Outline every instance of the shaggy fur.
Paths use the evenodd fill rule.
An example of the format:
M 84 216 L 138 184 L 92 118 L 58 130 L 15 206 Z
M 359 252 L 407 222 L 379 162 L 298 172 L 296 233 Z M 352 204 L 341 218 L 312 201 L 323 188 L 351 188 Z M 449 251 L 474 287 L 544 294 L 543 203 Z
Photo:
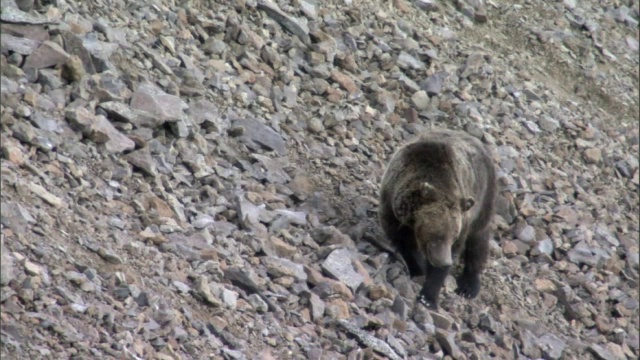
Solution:
M 481 288 L 480 276 L 488 259 L 488 242 L 491 235 L 489 226 L 493 215 L 496 190 L 496 180 L 495 169 L 489 152 L 479 140 L 463 132 L 447 130 L 432 130 L 397 150 L 389 162 L 381 183 L 380 196 L 379 220 L 383 231 L 401 253 L 408 267 L 411 276 L 426 275 L 418 300 L 430 308 L 437 309 L 437 298 L 450 269 L 461 254 L 465 269 L 457 279 L 457 293 L 468 298 L 476 298 Z

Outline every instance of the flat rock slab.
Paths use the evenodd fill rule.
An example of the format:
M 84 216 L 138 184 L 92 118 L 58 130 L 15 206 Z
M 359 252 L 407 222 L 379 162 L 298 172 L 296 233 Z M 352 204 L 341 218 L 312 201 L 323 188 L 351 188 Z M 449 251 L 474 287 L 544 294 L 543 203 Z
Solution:
M 36 221 L 26 209 L 19 204 L 10 202 L 6 202 L 2 201 L 0 209 L 0 222 L 5 226 L 17 232 L 26 232 L 29 224 L 37 223 Z
M 151 127 L 159 126 L 166 122 L 176 122 L 182 119 L 184 110 L 188 108 L 187 104 L 177 96 L 171 95 L 166 93 L 157 87 L 151 84 L 143 84 L 133 94 L 130 105 L 132 109 L 154 115 L 155 120 L 146 121 L 139 124 Z
M 28 56 L 23 66 L 24 69 L 37 69 L 46 68 L 63 64 L 66 62 L 70 55 L 61 47 L 58 44 L 51 41 L 45 41 L 35 50 Z
M 348 249 L 342 248 L 333 251 L 325 260 L 322 265 L 322 269 L 331 276 L 347 285 L 355 294 L 356 290 L 364 280 L 363 276 L 354 270 L 351 260 L 351 256 Z
M 0 27 L 0 33 L 5 34 L 11 35 L 22 38 L 27 38 L 34 41 L 41 43 L 50 39 L 49 33 L 44 26 L 40 25 L 18 24 L 3 23 Z
M 22 55 L 29 55 L 39 47 L 40 42 L 35 40 L 15 36 L 8 34 L 2 33 L 0 36 L 2 51 L 4 53 L 8 51 L 12 51 L 18 53 Z
M 240 141 L 253 148 L 260 147 L 275 151 L 279 155 L 283 156 L 287 154 L 286 143 L 282 136 L 270 127 L 260 122 L 256 119 L 238 119 L 232 122 L 235 127 L 241 127 L 244 129 L 243 133 L 239 138 Z
M 44 16 L 31 14 L 24 12 L 17 8 L 11 6 L 7 6 L 2 8 L 2 12 L 0 14 L 0 19 L 4 22 L 23 24 L 39 25 L 48 24 L 55 24 L 59 21 L 56 19 L 51 19 Z
M 69 123 L 73 128 L 78 130 L 97 144 L 105 144 L 106 150 L 113 154 L 135 149 L 135 143 L 130 139 L 119 131 L 102 115 L 96 116 L 88 110 L 84 108 L 68 109 L 65 116 Z
M 345 330 L 354 336 L 355 336 L 358 341 L 365 346 L 371 348 L 377 352 L 383 354 L 390 359 L 402 359 L 389 345 L 389 344 L 380 339 L 379 339 L 363 330 L 358 328 L 346 320 L 338 320 L 338 324 Z
M 298 37 L 306 44 L 310 44 L 309 30 L 306 25 L 305 25 L 295 18 L 280 10 L 278 6 L 270 1 L 260 0 L 258 3 L 258 9 L 263 10 L 270 17 L 276 21 L 286 29 Z
M 275 277 L 290 276 L 300 281 L 307 281 L 307 275 L 302 264 L 299 264 L 287 259 L 275 257 L 263 257 L 262 262 L 265 266 L 269 274 Z

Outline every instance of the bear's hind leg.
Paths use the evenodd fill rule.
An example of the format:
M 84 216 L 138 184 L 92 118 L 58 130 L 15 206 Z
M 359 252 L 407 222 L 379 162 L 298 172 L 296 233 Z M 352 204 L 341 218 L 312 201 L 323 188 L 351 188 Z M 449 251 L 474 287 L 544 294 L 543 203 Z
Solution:
M 436 267 L 427 262 L 426 267 L 426 277 L 424 283 L 417 300 L 429 309 L 434 310 L 438 310 L 438 299 L 441 289 L 450 270 L 451 266 L 440 267 Z
M 473 299 L 478 295 L 481 287 L 481 283 L 480 276 L 484 269 L 488 259 L 490 231 L 489 227 L 470 235 L 466 240 L 464 254 L 463 252 L 464 268 L 462 273 L 457 279 L 457 288 L 456 293 L 466 298 Z

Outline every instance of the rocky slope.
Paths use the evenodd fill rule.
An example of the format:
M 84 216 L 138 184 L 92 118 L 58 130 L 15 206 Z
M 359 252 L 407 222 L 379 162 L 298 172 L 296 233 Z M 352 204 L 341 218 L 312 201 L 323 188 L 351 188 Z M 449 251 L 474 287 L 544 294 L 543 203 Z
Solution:
M 504 359 L 635 359 L 639 356 L 638 88 L 638 1 L 409 0 L 151 1 L 2 0 L 1 137 L 1 354 L 3 358 L 223 359 Z M 380 247 L 383 241 L 376 220 L 378 183 L 388 157 L 397 146 L 433 126 L 465 130 L 493 147 L 501 186 L 491 259 L 480 296 L 473 301 L 457 297 L 453 280 L 446 283 L 439 312 L 430 312 L 413 302 L 421 279 L 409 279 L 400 261 Z

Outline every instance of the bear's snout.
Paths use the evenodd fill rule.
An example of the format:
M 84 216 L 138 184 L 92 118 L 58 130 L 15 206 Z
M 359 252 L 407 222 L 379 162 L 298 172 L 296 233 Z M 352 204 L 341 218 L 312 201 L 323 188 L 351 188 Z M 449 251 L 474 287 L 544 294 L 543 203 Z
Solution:
M 453 265 L 453 261 L 452 257 L 451 246 L 446 242 L 442 242 L 440 243 L 436 243 L 430 244 L 428 251 L 428 259 L 432 266 L 437 267 L 447 267 Z

